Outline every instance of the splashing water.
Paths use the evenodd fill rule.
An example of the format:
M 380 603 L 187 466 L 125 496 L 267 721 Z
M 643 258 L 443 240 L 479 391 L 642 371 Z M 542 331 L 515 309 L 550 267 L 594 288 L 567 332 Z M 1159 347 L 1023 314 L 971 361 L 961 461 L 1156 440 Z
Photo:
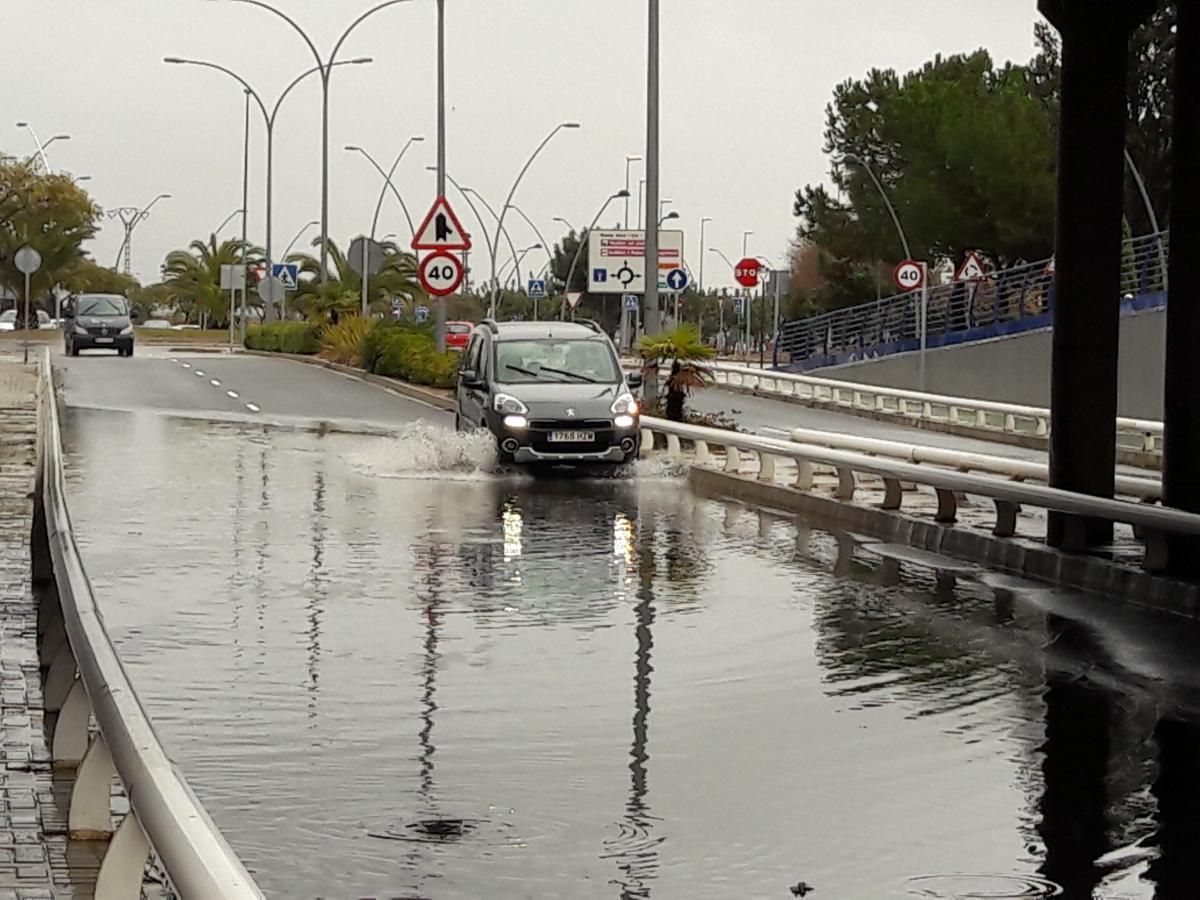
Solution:
M 495 439 L 486 432 L 459 433 L 422 422 L 404 428 L 393 440 L 379 442 L 372 448 L 353 455 L 350 462 L 359 470 L 377 476 L 391 478 L 420 478 L 436 472 L 441 476 L 474 477 L 499 470 Z

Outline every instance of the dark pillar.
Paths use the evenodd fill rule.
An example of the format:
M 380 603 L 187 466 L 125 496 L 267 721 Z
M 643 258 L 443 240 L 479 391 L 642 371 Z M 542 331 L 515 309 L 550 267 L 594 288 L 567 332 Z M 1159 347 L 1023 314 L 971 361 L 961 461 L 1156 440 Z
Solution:
M 1108 804 L 1107 781 L 1111 744 L 1110 732 L 1114 712 L 1112 698 L 1100 688 L 1068 672 L 1052 669 L 1046 676 L 1045 705 L 1045 739 L 1042 746 L 1044 790 L 1039 807 L 1042 816 L 1038 828 L 1046 853 L 1039 874 L 1063 888 L 1063 898 L 1091 899 L 1106 874 L 1096 861 L 1111 849 L 1108 834 Z M 1048 623 L 1048 634 L 1055 647 L 1066 657 L 1088 659 L 1094 652 L 1090 637 L 1079 625 L 1052 617 Z
M 1170 258 L 1170 295 L 1166 313 L 1167 329 L 1165 367 L 1163 478 L 1165 505 L 1200 513 L 1200 300 L 1200 268 L 1195 264 L 1200 255 L 1200 107 L 1196 104 L 1200 91 L 1200 9 L 1193 3 L 1178 3 L 1175 65 Z M 1200 544 L 1193 539 L 1172 539 L 1168 544 L 1168 564 L 1174 575 L 1200 575 Z
M 1056 279 L 1051 380 L 1052 426 L 1050 445 L 1050 482 L 1053 487 L 1104 497 L 1114 496 L 1120 285 L 1127 77 L 1130 37 L 1135 27 L 1155 10 L 1155 0 L 1128 0 L 1099 11 L 1093 0 L 1039 0 L 1039 8 L 1062 35 L 1062 82 L 1056 237 Z M 1048 542 L 1064 549 L 1078 549 L 1112 540 L 1112 525 L 1054 514 L 1050 516 Z
M 1159 857 L 1149 865 L 1149 878 L 1157 885 L 1156 900 L 1191 900 L 1196 896 L 1200 879 L 1200 730 L 1195 723 L 1165 718 L 1157 726 L 1155 735 L 1158 746 L 1158 776 L 1151 790 L 1158 803 L 1158 830 L 1155 842 L 1159 850 Z

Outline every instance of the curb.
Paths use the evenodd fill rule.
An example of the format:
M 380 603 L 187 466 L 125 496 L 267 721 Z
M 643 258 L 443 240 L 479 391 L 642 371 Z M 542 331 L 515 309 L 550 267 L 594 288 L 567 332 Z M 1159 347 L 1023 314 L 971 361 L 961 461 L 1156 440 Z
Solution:
M 762 507 L 806 515 L 833 523 L 843 530 L 858 531 L 892 542 L 972 562 L 991 570 L 1006 572 L 1119 600 L 1129 605 L 1195 621 L 1200 618 L 1200 586 L 1155 576 L 1137 569 L 1086 556 L 1069 555 L 1029 540 L 999 539 L 987 533 L 937 523 L 756 480 L 753 476 L 737 475 L 694 465 L 689 472 L 689 483 L 699 494 L 739 501 Z
M 444 411 L 451 412 L 455 411 L 455 404 L 452 394 L 448 391 L 422 387 L 397 379 L 376 375 L 354 367 L 337 363 L 314 356 L 242 349 L 240 353 L 264 358 L 281 359 L 316 366 L 347 375 L 368 383 L 394 391 L 411 399 L 417 400 Z

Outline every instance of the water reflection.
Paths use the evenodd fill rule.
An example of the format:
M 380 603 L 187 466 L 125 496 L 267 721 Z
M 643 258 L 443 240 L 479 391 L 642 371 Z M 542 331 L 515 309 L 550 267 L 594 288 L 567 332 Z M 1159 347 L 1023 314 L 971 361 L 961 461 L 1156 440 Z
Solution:
M 309 573 L 309 597 L 306 610 L 308 625 L 307 670 L 308 714 L 311 727 L 315 727 L 319 686 L 321 647 L 321 623 L 326 595 L 323 569 L 324 565 L 326 530 L 326 476 L 322 466 L 315 471 L 311 515 L 312 562 Z

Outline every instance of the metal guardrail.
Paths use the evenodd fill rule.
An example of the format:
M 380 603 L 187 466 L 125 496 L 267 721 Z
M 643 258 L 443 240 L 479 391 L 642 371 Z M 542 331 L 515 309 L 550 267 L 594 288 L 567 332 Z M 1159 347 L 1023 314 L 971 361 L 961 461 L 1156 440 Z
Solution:
M 38 527 L 49 541 L 48 570 L 35 571 L 35 578 L 47 583 L 40 613 L 43 658 L 51 659 L 44 690 L 47 711 L 57 713 L 51 741 L 55 768 L 77 768 L 68 817 L 71 837 L 88 840 L 110 839 L 99 870 L 95 894 L 97 900 L 140 897 L 147 863 L 152 849 L 176 893 L 184 899 L 261 900 L 264 896 L 202 806 L 161 744 L 109 637 L 79 553 L 66 503 L 60 422 L 51 373 L 49 351 L 42 354 L 38 396 L 41 427 Z M 114 831 L 110 805 L 113 774 L 119 776 L 131 809 Z
M 1054 277 L 1050 259 L 990 273 L 982 279 L 932 286 L 929 290 L 926 328 L 928 346 L 935 347 L 994 337 L 1049 326 L 1054 302 Z M 791 368 L 808 369 L 917 350 L 920 345 L 919 322 L 920 292 L 909 292 L 785 323 L 776 344 L 776 365 L 782 365 L 782 355 L 789 355 Z M 1123 243 L 1121 281 L 1118 289 L 1124 313 L 1161 306 L 1165 303 L 1166 263 L 1169 246 L 1168 232 L 1137 237 Z
M 712 448 L 724 450 L 724 471 L 736 473 L 741 469 L 743 451 L 758 458 L 758 480 L 776 483 L 778 459 L 791 459 L 798 469 L 789 487 L 806 492 L 813 489 L 815 468 L 831 469 L 838 479 L 834 499 L 853 501 L 860 476 L 869 475 L 881 480 L 885 489 L 881 510 L 901 511 L 907 483 L 933 488 L 937 501 L 936 522 L 950 525 L 957 521 L 960 494 L 990 499 L 995 508 L 994 536 L 1008 538 L 1015 536 L 1017 516 L 1023 506 L 1131 525 L 1146 547 L 1145 566 L 1151 571 L 1161 568 L 1165 534 L 1200 535 L 1200 515 L 1154 506 L 1149 503 L 1091 497 L 1055 488 L 986 475 L 880 457 L 858 452 L 642 417 L 643 453 L 651 452 L 654 434 L 665 435 L 668 456 L 683 458 L 682 441 L 693 443 L 695 464 L 706 465 L 713 463 Z
M 718 385 L 777 395 L 785 399 L 797 399 L 808 403 L 865 412 L 889 413 L 898 417 L 962 425 L 984 432 L 1049 436 L 1051 411 L 1045 408 L 967 398 L 961 398 L 896 388 L 836 380 L 787 372 L 716 363 L 711 366 Z M 1117 442 L 1149 454 L 1162 455 L 1163 422 L 1122 417 L 1116 420 Z

